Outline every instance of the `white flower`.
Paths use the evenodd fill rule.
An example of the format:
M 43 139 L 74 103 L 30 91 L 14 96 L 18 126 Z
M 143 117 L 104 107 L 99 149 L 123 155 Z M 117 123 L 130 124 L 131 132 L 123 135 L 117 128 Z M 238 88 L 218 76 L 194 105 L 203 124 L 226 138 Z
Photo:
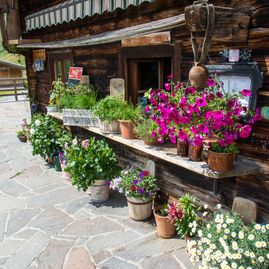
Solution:
M 236 237 L 236 233 L 234 232 L 232 232 L 231 235 L 232 237 Z
M 265 241 L 262 241 L 261 244 L 262 247 L 266 247 L 267 245 Z
M 225 234 L 229 234 L 230 232 L 230 230 L 229 229 L 225 229 L 224 232 Z
M 245 251 L 244 255 L 245 253 L 245 256 L 249 257 L 247 256 L 251 256 L 250 255 L 249 251 Z
M 78 141 L 76 137 L 75 139 L 73 139 L 72 143 L 73 145 L 77 145 L 78 143 Z
M 269 231 L 269 224 L 266 224 L 266 229 L 268 229 Z
M 238 243 L 234 241 L 233 240 L 232 245 L 233 250 L 237 250 L 238 248 Z
M 267 259 L 269 259 L 269 253 L 266 255 Z
M 202 216 L 203 214 L 203 218 L 204 217 L 208 215 L 208 212 L 203 212 Z
M 261 256 L 259 257 L 258 258 L 258 259 L 260 263 L 264 262 L 264 258 Z
M 259 224 L 255 224 L 254 228 L 257 230 L 260 230 L 261 229 L 261 225 Z
M 257 248 L 261 248 L 262 246 L 262 245 L 260 241 L 257 241 L 255 244 L 255 245 Z
M 211 236 L 213 235 L 209 234 L 206 236 L 210 239 L 213 237 Z
M 217 204 L 216 208 L 217 206 L 217 209 L 221 209 L 222 205 L 221 207 L 221 204 Z
M 239 239 L 243 239 L 244 237 L 244 232 L 240 231 L 239 234 Z
M 30 134 L 33 135 L 35 134 L 35 130 L 34 129 L 30 129 Z
M 255 258 L 255 255 L 252 251 L 249 256 L 251 257 L 249 258 L 253 258 L 251 259 Z
M 227 224 L 225 223 L 221 226 L 223 226 L 223 228 L 227 228 Z
M 198 236 L 201 237 L 203 236 L 202 230 L 198 230 Z
M 208 205 L 206 203 L 204 206 L 204 209 L 207 209 L 208 207 Z
M 254 235 L 252 234 L 251 233 L 248 237 L 249 240 L 254 240 Z
M 191 228 L 193 227 L 193 224 L 191 223 L 189 223 L 188 227 Z
M 231 265 L 232 268 L 235 269 L 237 268 L 237 265 L 234 261 Z
M 209 223 L 208 223 L 206 226 L 208 230 L 211 226 Z
M 40 126 L 41 124 L 41 122 L 38 118 L 35 122 L 36 127 L 37 126 Z

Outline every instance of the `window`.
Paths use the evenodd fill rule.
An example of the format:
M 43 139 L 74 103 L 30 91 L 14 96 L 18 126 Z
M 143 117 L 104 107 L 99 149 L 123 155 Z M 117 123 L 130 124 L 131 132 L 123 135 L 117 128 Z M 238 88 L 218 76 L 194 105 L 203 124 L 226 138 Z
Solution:
M 59 80 L 60 80 L 64 83 L 67 84 L 68 81 L 69 69 L 72 65 L 73 64 L 72 59 L 72 55 L 70 51 L 67 51 L 63 52 L 53 52 L 49 53 L 50 60 L 51 64 L 51 73 L 52 81 Z

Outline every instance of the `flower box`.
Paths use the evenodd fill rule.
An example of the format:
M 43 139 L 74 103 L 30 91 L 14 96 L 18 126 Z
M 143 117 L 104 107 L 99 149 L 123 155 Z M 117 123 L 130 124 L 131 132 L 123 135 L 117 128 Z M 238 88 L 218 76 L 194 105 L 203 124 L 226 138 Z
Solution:
M 63 121 L 64 125 L 75 126 L 82 126 L 99 127 L 98 120 L 94 117 L 92 112 L 90 110 L 78 109 L 63 109 Z

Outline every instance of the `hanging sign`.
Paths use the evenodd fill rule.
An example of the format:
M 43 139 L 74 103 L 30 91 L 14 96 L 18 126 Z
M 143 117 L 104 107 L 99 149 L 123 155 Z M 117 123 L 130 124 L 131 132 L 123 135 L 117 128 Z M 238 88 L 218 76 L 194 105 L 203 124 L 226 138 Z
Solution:
M 159 33 L 149 34 L 147 35 L 129 38 L 122 39 L 121 43 L 122 45 L 122 47 L 129 47 L 146 46 L 157 45 L 170 44 L 171 42 L 171 37 L 170 32 L 161 32 Z
M 68 87 L 73 87 L 81 82 L 82 75 L 83 71 L 83 68 L 81 67 L 70 67 L 69 72 L 68 83 Z
M 46 50 L 44 49 L 41 49 L 37 50 L 33 50 L 33 61 L 40 60 L 45 61 L 46 59 Z

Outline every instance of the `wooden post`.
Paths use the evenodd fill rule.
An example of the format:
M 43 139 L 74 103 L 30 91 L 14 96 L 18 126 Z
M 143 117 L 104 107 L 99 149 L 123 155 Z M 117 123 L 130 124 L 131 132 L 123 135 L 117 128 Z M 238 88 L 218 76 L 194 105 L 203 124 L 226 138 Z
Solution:
M 174 82 L 176 83 L 180 81 L 181 81 L 181 66 L 182 62 L 181 45 L 181 41 L 175 41 L 174 48 L 173 62 L 173 66 Z
M 18 101 L 17 89 L 16 80 L 13 80 L 14 84 L 15 100 Z

